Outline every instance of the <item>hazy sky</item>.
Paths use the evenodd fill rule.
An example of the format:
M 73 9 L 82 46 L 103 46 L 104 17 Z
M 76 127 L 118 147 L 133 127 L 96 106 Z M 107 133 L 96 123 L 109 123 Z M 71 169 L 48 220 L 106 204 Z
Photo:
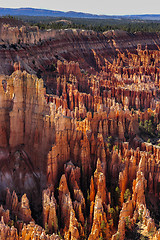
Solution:
M 79 11 L 98 14 L 111 14 L 109 15 L 116 14 L 142 14 L 149 13 L 160 14 L 160 1 L 158 0 L 77 0 L 79 1 L 73 0 L 0 0 L 0 7 L 9 7 L 13 8 L 22 7 L 30 7 L 48 9 L 64 11 Z

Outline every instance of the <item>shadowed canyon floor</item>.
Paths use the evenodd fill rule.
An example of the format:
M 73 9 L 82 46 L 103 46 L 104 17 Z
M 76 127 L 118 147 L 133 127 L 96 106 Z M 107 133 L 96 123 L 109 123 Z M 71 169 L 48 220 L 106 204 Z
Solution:
M 0 239 L 17 240 L 42 239 L 55 240 L 64 239 L 68 240 L 87 239 L 91 240 L 102 239 L 122 240 L 127 239 L 160 239 L 160 138 L 160 39 L 158 34 L 148 34 L 136 33 L 132 35 L 122 31 L 110 31 L 102 34 L 91 31 L 74 30 L 40 31 L 36 28 L 1 21 L 0 31 L 0 166 L 0 226 Z

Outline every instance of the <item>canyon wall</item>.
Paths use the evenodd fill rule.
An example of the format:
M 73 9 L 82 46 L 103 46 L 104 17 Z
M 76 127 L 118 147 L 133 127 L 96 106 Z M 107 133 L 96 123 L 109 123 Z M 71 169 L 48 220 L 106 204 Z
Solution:
M 29 37 L 31 42 L 16 43 L 14 47 L 4 39 L 5 46 L 1 45 L 0 54 L 2 60 L 0 64 L 0 91 L 0 199 L 1 205 L 0 210 L 0 238 L 9 240 L 28 239 L 64 239 L 68 240 L 85 239 L 113 239 L 140 239 L 144 237 L 156 240 L 160 239 L 159 227 L 160 171 L 159 165 L 160 149 L 159 145 L 160 127 L 160 98 L 159 85 L 160 73 L 159 69 L 160 65 L 159 41 L 158 34 L 138 34 L 133 35 L 120 31 L 112 31 L 102 34 L 91 31 L 73 30 L 58 30 L 60 31 L 39 32 L 42 41 L 32 42 L 33 37 Z M 7 27 L 7 32 L 12 30 Z M 40 77 L 44 77 L 44 81 Z

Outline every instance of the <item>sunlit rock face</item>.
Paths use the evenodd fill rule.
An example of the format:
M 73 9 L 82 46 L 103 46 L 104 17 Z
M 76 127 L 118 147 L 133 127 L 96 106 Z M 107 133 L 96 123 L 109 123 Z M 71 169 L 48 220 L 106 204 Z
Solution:
M 1 116 L 1 124 L 0 128 L 1 130 L 0 140 L 1 146 L 1 167 L 0 171 L 1 179 L 0 185 L 1 192 L 5 190 L 7 186 L 11 191 L 15 190 L 19 194 L 27 193 L 31 197 L 35 195 L 40 197 L 40 192 L 46 185 L 46 158 L 54 138 L 54 126 L 53 121 L 51 124 L 50 109 L 46 102 L 44 95 L 45 95 L 45 90 L 43 87 L 43 81 L 32 75 L 17 70 L 9 77 L 1 76 L 1 88 L 0 92 L 1 98 L 0 106 Z

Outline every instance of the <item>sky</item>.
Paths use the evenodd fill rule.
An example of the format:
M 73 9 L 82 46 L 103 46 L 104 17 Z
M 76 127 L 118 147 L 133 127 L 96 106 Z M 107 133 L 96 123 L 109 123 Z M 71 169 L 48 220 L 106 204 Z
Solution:
M 73 0 L 0 0 L 0 7 L 10 8 L 29 7 L 46 9 L 64 11 L 72 11 L 90 13 L 97 14 L 115 15 L 146 14 L 160 14 L 160 1 L 158 0 L 77 0 L 79 1 Z

